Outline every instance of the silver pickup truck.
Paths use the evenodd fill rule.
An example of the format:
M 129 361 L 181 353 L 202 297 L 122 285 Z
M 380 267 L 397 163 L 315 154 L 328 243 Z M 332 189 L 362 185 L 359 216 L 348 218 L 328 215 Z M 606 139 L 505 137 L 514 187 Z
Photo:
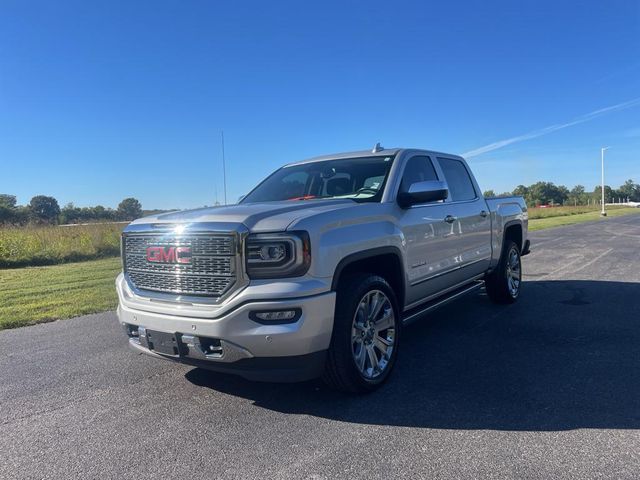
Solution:
M 127 226 L 122 235 L 123 272 L 115 280 L 119 297 L 118 316 L 133 349 L 153 356 L 263 381 L 299 381 L 321 376 L 333 388 L 354 392 L 373 391 L 390 376 L 401 344 L 403 326 L 436 307 L 485 286 L 488 297 L 496 303 L 513 303 L 521 293 L 521 256 L 529 252 L 527 207 L 521 197 L 484 198 L 465 160 L 459 156 L 417 149 L 383 149 L 378 145 L 372 150 L 319 157 L 281 167 L 235 205 L 168 213 L 139 219 Z

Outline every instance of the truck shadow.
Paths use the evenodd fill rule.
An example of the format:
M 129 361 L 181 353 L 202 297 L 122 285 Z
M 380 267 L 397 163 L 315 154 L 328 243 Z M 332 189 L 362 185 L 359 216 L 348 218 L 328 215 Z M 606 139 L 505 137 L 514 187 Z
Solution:
M 311 415 L 343 422 L 430 428 L 547 431 L 587 428 L 640 429 L 640 283 L 566 280 L 526 282 L 520 302 L 504 307 L 493 305 L 481 294 L 447 306 L 405 329 L 398 363 L 391 379 L 382 389 L 369 395 L 352 396 L 330 391 L 319 382 L 299 384 L 274 384 L 254 383 L 196 368 L 188 372 L 186 378 L 195 385 L 250 399 L 258 407 L 285 413 Z

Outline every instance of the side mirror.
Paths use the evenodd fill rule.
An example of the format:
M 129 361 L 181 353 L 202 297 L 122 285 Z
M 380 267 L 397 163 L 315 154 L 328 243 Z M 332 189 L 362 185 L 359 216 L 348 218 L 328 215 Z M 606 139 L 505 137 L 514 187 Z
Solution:
M 241 203 L 243 199 L 248 195 L 246 194 L 239 196 L 238 201 L 237 203 Z
M 448 186 L 446 182 L 442 181 L 424 181 L 422 182 L 413 183 L 406 191 L 401 191 L 398 193 L 397 200 L 401 208 L 408 208 L 413 205 L 423 203 L 445 200 L 448 196 Z

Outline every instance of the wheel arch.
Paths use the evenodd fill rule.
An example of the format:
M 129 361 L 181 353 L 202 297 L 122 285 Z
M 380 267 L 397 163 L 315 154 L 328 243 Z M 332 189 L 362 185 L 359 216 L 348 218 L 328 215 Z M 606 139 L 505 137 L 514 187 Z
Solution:
M 506 245 L 507 241 L 511 240 L 518 245 L 519 250 L 522 252 L 524 245 L 523 230 L 523 226 L 521 222 L 517 220 L 513 220 L 505 224 L 504 228 L 503 239 L 503 246 Z
M 399 303 L 398 307 L 402 309 L 405 301 L 406 281 L 402 264 L 402 255 L 399 249 L 393 246 L 384 246 L 353 253 L 343 258 L 338 264 L 334 273 L 331 286 L 332 290 L 337 291 L 340 282 L 344 277 L 350 273 L 360 272 L 378 275 L 386 279 L 393 289 Z

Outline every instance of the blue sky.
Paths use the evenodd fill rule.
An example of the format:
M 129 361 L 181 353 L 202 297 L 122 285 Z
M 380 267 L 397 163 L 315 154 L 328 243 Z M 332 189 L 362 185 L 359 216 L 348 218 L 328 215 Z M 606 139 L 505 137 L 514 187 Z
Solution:
M 118 1 L 1 1 L 0 6 L 0 193 L 16 194 L 21 204 L 37 194 L 53 195 L 63 204 L 116 206 L 123 197 L 137 196 L 145 208 L 195 207 L 223 199 L 220 132 L 224 128 L 226 144 L 228 199 L 234 200 L 282 163 L 326 153 L 369 148 L 379 140 L 386 146 L 410 146 L 462 153 L 535 132 L 545 132 L 472 157 L 470 162 L 483 189 L 503 191 L 542 179 L 565 185 L 585 184 L 589 190 L 599 182 L 600 147 L 607 145 L 607 183 L 617 186 L 629 177 L 640 183 L 640 104 L 628 103 L 640 98 L 640 1 L 624 1 L 314 2 Z M 612 106 L 619 106 L 565 128 L 543 130 Z

